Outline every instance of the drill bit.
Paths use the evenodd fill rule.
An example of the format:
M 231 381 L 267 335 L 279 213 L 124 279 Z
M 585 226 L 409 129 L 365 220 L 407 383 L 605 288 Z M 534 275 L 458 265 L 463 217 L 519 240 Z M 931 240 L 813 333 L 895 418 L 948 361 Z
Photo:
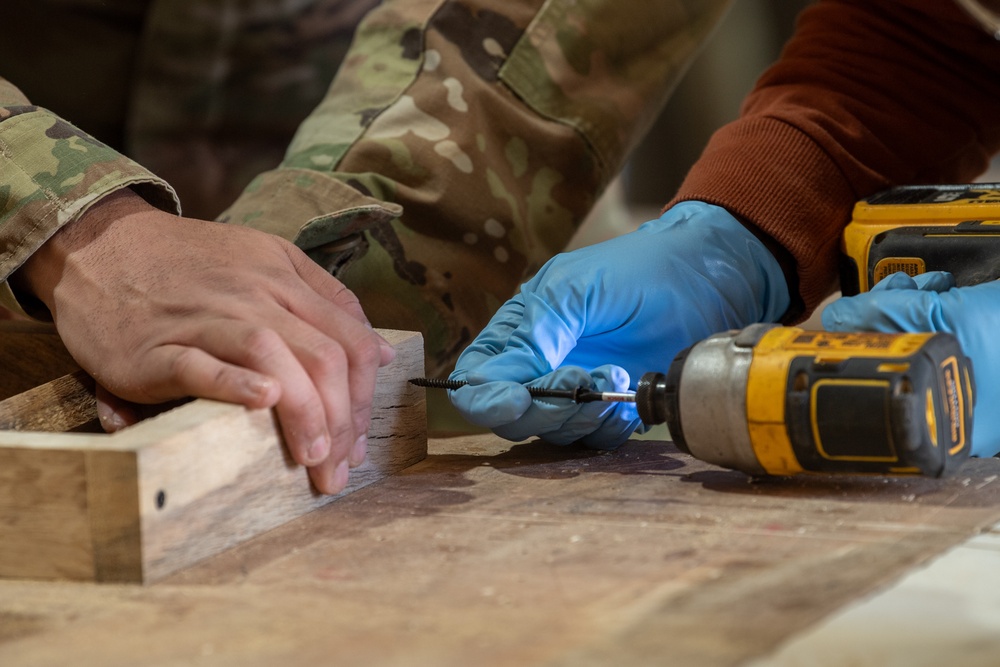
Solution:
M 600 401 L 607 402 L 636 402 L 635 392 L 604 392 L 592 391 L 583 387 L 570 390 L 549 389 L 529 386 L 525 387 L 533 398 L 566 398 L 578 403 L 584 403 Z M 428 378 L 410 378 L 409 383 L 422 387 L 455 390 L 467 385 L 466 381 L 447 380 Z

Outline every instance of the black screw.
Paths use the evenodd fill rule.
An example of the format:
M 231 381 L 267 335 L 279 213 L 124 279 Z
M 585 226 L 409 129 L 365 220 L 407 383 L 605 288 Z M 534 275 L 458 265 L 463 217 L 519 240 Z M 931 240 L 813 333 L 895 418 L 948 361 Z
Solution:
M 626 392 L 621 393 L 613 392 L 597 392 L 581 387 L 571 390 L 549 389 L 529 386 L 525 387 L 532 397 L 557 398 L 568 399 L 578 403 L 584 403 L 598 401 L 635 401 L 634 393 Z M 421 377 L 408 379 L 410 383 L 421 387 L 456 390 L 467 385 L 467 381 L 461 381 Z

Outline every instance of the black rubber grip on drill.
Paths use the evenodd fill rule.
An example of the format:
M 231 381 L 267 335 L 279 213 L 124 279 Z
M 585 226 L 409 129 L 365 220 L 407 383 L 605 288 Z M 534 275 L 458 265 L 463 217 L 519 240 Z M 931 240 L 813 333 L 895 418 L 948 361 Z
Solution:
M 683 367 L 691 348 L 690 346 L 677 354 L 666 374 L 659 372 L 648 372 L 643 375 L 638 384 L 636 394 L 636 403 L 639 416 L 643 423 L 650 426 L 665 423 L 676 446 L 685 453 L 691 454 L 683 435 L 679 405 L 679 388 Z

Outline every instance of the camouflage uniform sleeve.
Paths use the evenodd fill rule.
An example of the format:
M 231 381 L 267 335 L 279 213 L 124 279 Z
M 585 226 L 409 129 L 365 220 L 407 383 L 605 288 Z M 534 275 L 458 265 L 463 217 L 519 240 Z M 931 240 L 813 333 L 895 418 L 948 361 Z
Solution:
M 652 122 L 707 35 L 729 5 L 729 0 L 661 0 L 624 7 L 618 0 L 387 0 L 367 15 L 325 99 L 299 129 L 279 168 L 259 176 L 220 219 L 263 229 L 295 241 L 354 290 L 374 325 L 424 332 L 429 374 L 446 374 L 457 355 L 526 277 L 562 248 Z
M 125 187 L 131 187 L 153 204 L 166 210 L 179 211 L 179 204 L 170 186 L 138 165 L 43 108 L 32 106 L 16 86 L 0 78 L 0 280 L 0 305 L 23 312 L 6 280 L 36 250 L 62 226 L 78 217 L 103 196 Z

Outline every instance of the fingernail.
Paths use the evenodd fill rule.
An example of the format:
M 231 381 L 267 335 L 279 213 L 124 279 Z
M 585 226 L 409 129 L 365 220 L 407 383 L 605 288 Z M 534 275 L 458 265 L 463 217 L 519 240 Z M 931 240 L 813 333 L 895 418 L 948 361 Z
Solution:
M 313 441 L 308 449 L 307 454 L 309 464 L 317 464 L 325 460 L 329 452 L 329 444 L 327 439 L 325 436 L 321 436 Z
M 332 494 L 340 493 L 347 486 L 349 474 L 349 468 L 347 460 L 340 462 L 335 470 L 332 482 L 333 485 Z
M 116 412 L 112 412 L 108 413 L 100 413 L 99 416 L 102 427 L 107 432 L 116 432 L 127 427 L 128 425 L 123 417 Z
M 349 458 L 350 466 L 352 468 L 358 467 L 364 462 L 367 452 L 367 443 L 368 441 L 367 434 L 363 434 L 358 437 L 351 450 Z

